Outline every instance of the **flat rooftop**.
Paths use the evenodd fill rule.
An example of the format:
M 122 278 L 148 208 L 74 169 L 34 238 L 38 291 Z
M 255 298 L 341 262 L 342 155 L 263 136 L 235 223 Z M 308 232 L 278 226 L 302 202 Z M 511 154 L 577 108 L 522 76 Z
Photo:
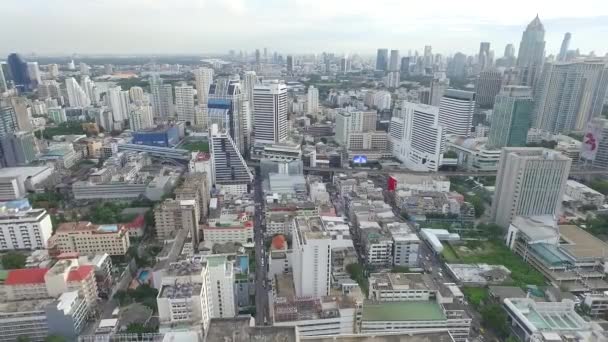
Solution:
M 427 290 L 432 288 L 432 280 L 428 275 L 419 273 L 375 273 L 370 275 L 370 284 L 373 289 L 384 290 L 403 290 L 407 289 L 412 290 Z
M 4 302 L 0 302 L 0 317 L 3 315 L 16 313 L 21 312 L 44 311 L 45 307 L 54 301 L 54 299 L 38 299 L 34 300 L 25 300 Z
M 0 178 L 4 178 L 19 177 L 25 178 L 36 175 L 45 171 L 50 168 L 46 166 L 25 166 L 23 167 L 9 167 L 0 169 Z
M 174 299 L 185 298 L 189 298 L 200 293 L 202 289 L 202 284 L 198 283 L 180 283 L 175 285 L 168 285 L 162 286 L 159 296 L 159 298 L 170 298 Z
M 588 328 L 588 323 L 583 320 L 575 311 L 574 306 L 574 302 L 570 301 L 556 302 L 536 302 L 527 298 L 521 298 L 517 299 L 506 299 L 505 303 L 509 309 L 515 311 L 520 315 L 526 318 L 529 323 L 539 330 L 579 330 Z
M 445 313 L 439 304 L 435 301 L 414 301 L 392 302 L 375 303 L 367 302 L 363 305 L 362 318 L 365 321 L 437 321 L 446 320 Z
M 447 331 L 443 332 L 399 333 L 382 333 L 366 334 L 348 335 L 326 336 L 300 336 L 300 341 L 319 342 L 339 342 L 337 341 L 346 342 L 379 342 L 452 342 L 453 340 L 452 336 Z
M 598 258 L 606 258 L 608 255 L 608 244 L 599 239 L 586 231 L 574 225 L 560 225 L 559 229 L 562 240 L 568 242 L 559 246 L 577 259 Z
M 296 331 L 296 327 L 256 327 L 251 324 L 252 318 L 248 317 L 233 318 L 219 319 L 217 318 L 211 319 L 206 340 L 206 342 L 249 342 L 253 341 L 260 342 L 293 342 L 297 341 Z

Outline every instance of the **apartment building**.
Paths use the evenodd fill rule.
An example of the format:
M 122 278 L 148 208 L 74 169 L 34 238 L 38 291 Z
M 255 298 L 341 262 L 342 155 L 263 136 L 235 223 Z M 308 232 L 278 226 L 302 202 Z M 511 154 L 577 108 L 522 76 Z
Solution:
M 126 226 L 118 224 L 101 225 L 97 225 L 87 221 L 80 221 L 76 222 L 68 222 L 60 225 L 53 236 L 49 241 L 51 248 L 58 250 L 61 253 L 79 253 L 85 255 L 106 253 L 110 255 L 124 255 L 130 246 L 129 232 Z
M 52 225 L 50 215 L 43 209 L 32 209 L 27 200 L 15 200 L 17 201 L 4 202 L 0 203 L 0 251 L 29 249 L 30 250 L 43 249 L 47 248 L 47 240 L 52 236 Z

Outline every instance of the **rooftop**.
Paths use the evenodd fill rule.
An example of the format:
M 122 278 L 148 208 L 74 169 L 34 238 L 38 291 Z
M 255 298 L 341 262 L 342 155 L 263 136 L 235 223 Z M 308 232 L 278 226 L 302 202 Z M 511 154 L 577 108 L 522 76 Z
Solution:
M 598 258 L 604 258 L 608 257 L 608 244 L 599 239 L 586 231 L 574 225 L 560 225 L 559 229 L 562 240 L 566 241 L 566 243 L 559 246 L 577 259 Z
M 57 227 L 57 232 L 62 233 L 72 233 L 89 231 L 91 232 L 103 234 L 106 233 L 117 233 L 125 227 L 122 225 L 115 224 L 97 225 L 92 223 L 88 221 L 77 221 L 75 222 L 68 222 L 60 224 L 58 228 Z
M 402 333 L 384 333 L 364 334 L 348 335 L 326 336 L 301 336 L 300 341 L 321 342 L 402 342 L 452 342 L 453 340 L 452 336 L 446 331 L 444 332 L 422 332 L 418 333 L 414 332 Z
M 421 290 L 427 290 L 433 287 L 432 284 L 432 280 L 428 275 L 420 273 L 375 273 L 370 275 L 370 280 L 369 282 L 373 289 L 382 290 L 390 290 L 407 289 L 414 290 L 418 289 Z
M 202 284 L 198 283 L 178 283 L 173 285 L 166 285 L 162 286 L 160 293 L 158 298 L 167 298 L 174 299 L 189 298 L 196 295 L 200 295 L 202 288 Z
M 574 306 L 574 302 L 570 300 L 565 300 L 561 302 L 536 302 L 528 298 L 513 298 L 509 299 L 505 299 L 505 304 L 508 310 L 524 318 L 532 329 L 539 331 L 548 331 L 559 330 L 563 331 L 570 330 L 577 330 L 588 329 L 589 324 L 575 312 Z
M 297 341 L 296 331 L 296 327 L 258 327 L 252 326 L 251 322 L 252 318 L 248 317 L 219 319 L 217 318 L 211 319 L 206 340 L 208 342 L 249 342 L 253 341 L 260 342 L 293 342 Z
M 366 321 L 437 321 L 446 319 L 445 313 L 439 304 L 435 301 L 405 301 L 401 302 L 390 302 L 376 303 L 366 302 L 363 306 L 362 320 Z
M 48 298 L 50 299 L 23 300 L 4 302 L 0 302 L 0 315 L 15 313 L 20 312 L 42 311 L 43 312 L 46 306 L 54 302 L 56 300 Z M 45 315 L 42 312 L 41 315 Z
M 9 271 L 8 275 L 4 283 L 6 285 L 12 285 L 35 284 L 41 284 L 45 283 L 44 275 L 48 272 L 49 268 L 32 268 L 30 269 L 17 269 Z

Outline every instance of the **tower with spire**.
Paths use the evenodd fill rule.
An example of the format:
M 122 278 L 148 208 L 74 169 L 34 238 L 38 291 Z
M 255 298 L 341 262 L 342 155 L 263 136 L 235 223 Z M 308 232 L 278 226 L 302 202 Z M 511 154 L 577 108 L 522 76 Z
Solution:
M 534 90 L 537 81 L 540 75 L 545 55 L 545 39 L 544 41 L 545 29 L 537 14 L 535 18 L 529 23 L 522 35 L 522 39 L 520 43 L 516 66 L 518 70 L 518 79 L 520 85 L 527 86 Z

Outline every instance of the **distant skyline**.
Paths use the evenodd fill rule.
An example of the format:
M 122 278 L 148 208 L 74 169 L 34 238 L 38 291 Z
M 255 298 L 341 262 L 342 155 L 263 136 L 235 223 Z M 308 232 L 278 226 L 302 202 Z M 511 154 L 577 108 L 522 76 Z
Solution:
M 605 39 L 608 35 L 608 0 L 569 1 L 556 0 L 493 2 L 476 0 L 421 2 L 390 0 L 361 1 L 355 0 L 86 0 L 2 0 L 2 20 L 0 24 L 0 52 L 4 56 L 11 52 L 57 55 L 84 54 L 207 54 L 226 53 L 229 49 L 251 51 L 267 47 L 269 52 L 294 53 L 318 53 L 324 51 L 337 53 L 373 55 L 377 48 L 399 49 L 404 56 L 409 50 L 422 52 L 425 45 L 432 45 L 434 53 L 449 55 L 459 51 L 469 55 L 477 54 L 481 40 L 490 42 L 496 57 L 502 57 L 506 43 L 513 43 L 517 52 L 522 32 L 538 12 L 546 30 L 546 55 L 558 53 L 565 32 L 572 32 L 571 49 L 579 48 L 584 55 L 594 50 L 597 56 L 604 56 L 608 50 Z

